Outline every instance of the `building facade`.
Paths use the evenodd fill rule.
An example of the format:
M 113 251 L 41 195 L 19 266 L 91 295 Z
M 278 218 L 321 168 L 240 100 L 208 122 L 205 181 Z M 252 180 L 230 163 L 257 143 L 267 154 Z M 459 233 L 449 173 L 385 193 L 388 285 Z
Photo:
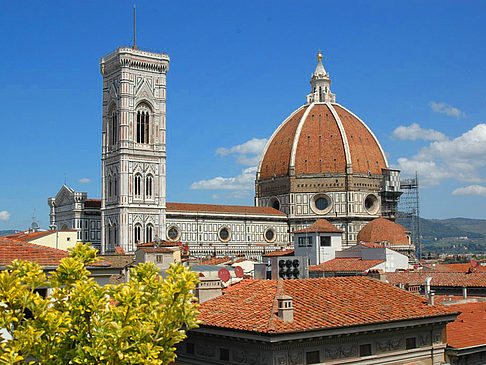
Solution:
M 316 364 L 416 364 L 439 365 L 445 363 L 446 325 L 457 317 L 457 313 L 440 306 L 428 305 L 417 295 L 365 277 L 347 277 L 343 278 L 330 278 L 287 280 L 251 280 L 241 282 L 225 293 L 201 304 L 198 318 L 201 322 L 198 328 L 188 331 L 188 336 L 179 347 L 177 362 L 183 364 L 255 364 L 268 365 L 272 364 L 293 365 Z
M 311 92 L 307 97 L 307 103 L 290 115 L 274 132 L 266 147 L 256 175 L 254 207 L 198 204 L 166 203 L 166 77 L 170 60 L 168 55 L 142 51 L 134 48 L 119 48 L 101 59 L 100 63 L 103 80 L 102 141 L 102 169 L 101 230 L 99 240 L 102 252 L 113 252 L 116 246 L 121 246 L 127 252 L 134 252 L 137 244 L 156 240 L 181 241 L 188 246 L 194 256 L 244 254 L 254 257 L 275 249 L 293 245 L 293 231 L 308 227 L 323 217 L 342 231 L 342 240 L 344 248 L 357 242 L 357 233 L 370 221 L 382 215 L 393 218 L 399 195 L 399 170 L 390 170 L 384 153 L 377 139 L 368 126 L 352 112 L 338 104 L 330 88 L 331 80 L 322 63 L 322 55 L 318 53 L 318 64 L 311 78 Z M 78 225 L 70 212 L 77 207 L 49 200 L 51 207 L 51 224 L 58 225 L 65 222 L 68 229 Z
M 76 230 L 76 238 L 77 242 L 87 242 L 92 243 L 93 247 L 100 249 L 101 245 L 101 201 L 87 198 L 87 193 L 83 192 L 76 192 L 64 184 L 55 197 L 48 198 L 48 202 L 50 209 L 50 230 Z
M 100 60 L 100 70 L 103 77 L 102 144 L 102 229 L 101 238 L 103 251 L 112 252 L 115 246 L 122 245 L 125 251 L 132 252 L 138 243 L 154 241 L 155 237 L 165 238 L 166 161 L 166 76 L 169 66 L 170 59 L 168 55 L 142 51 L 132 48 L 121 47 Z

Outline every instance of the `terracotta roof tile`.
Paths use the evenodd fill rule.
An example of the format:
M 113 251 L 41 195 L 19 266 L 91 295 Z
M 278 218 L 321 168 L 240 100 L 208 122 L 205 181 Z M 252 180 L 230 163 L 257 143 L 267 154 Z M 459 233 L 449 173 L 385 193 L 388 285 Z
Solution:
M 229 257 L 227 257 L 217 258 L 215 257 L 198 263 L 198 265 L 219 265 L 225 263 L 231 262 L 233 260 Z
M 450 314 L 450 311 L 442 306 L 429 306 L 424 299 L 417 295 L 381 282 L 362 276 L 347 277 L 287 280 L 278 282 L 274 280 L 253 280 L 249 282 L 244 281 L 221 296 L 201 304 L 199 318 L 203 325 L 259 332 L 274 333 L 333 328 L 426 317 Z M 276 298 L 281 295 L 293 296 L 294 322 L 284 322 L 278 319 L 275 306 Z
M 438 264 L 431 266 L 426 266 L 428 270 L 429 269 L 433 271 L 442 272 L 465 272 L 463 273 L 472 272 L 486 272 L 486 266 L 476 265 L 478 266 L 474 267 L 469 263 L 457 263 L 455 264 Z
M 421 272 L 402 272 L 386 273 L 386 279 L 389 283 L 397 285 L 400 284 L 425 285 L 425 279 L 428 277 L 432 277 L 431 286 L 460 287 L 486 287 L 486 273 L 482 272 L 472 273 L 450 272 L 419 271 Z
M 325 219 L 319 219 L 310 226 L 310 227 L 294 231 L 293 233 L 308 233 L 312 232 L 331 233 L 340 233 L 344 232 L 333 225 L 328 221 Z
M 447 324 L 447 334 L 448 346 L 458 349 L 482 345 L 486 345 L 486 302 L 482 301 L 482 302 L 447 305 L 451 311 L 458 311 L 462 312 L 454 322 Z
M 16 259 L 32 261 L 44 266 L 57 266 L 62 258 L 67 257 L 68 253 L 69 252 L 48 247 L 25 242 L 24 241 L 11 238 L 0 237 L 0 266 L 10 265 L 12 261 Z
M 309 113 L 302 127 L 297 146 L 295 158 L 295 173 L 300 174 L 317 173 L 344 172 L 346 169 L 346 160 L 344 146 L 340 131 L 336 121 L 328 106 L 324 104 L 316 104 Z
M 288 172 L 292 147 L 295 134 L 299 123 L 304 113 L 307 109 L 307 107 L 301 107 L 296 114 L 280 127 L 280 129 L 270 141 L 267 149 L 265 155 L 262 160 L 260 170 L 260 178 L 263 179 L 270 178 L 273 176 L 286 176 Z
M 55 230 L 46 230 L 48 231 L 28 232 L 28 231 L 12 234 L 5 237 L 10 238 L 14 238 L 21 241 L 28 242 L 32 240 L 47 236 L 56 232 Z M 76 230 L 58 230 L 58 232 L 76 232 Z
M 197 212 L 220 213 L 230 213 L 251 214 L 255 214 L 276 215 L 285 216 L 285 213 L 282 212 L 270 207 L 239 206 L 231 205 L 219 205 L 203 204 L 181 203 L 167 203 L 166 206 L 168 212 L 182 211 L 183 212 Z
M 271 257 L 286 256 L 290 256 L 294 255 L 294 250 L 292 249 L 288 249 L 290 250 L 278 250 L 270 252 L 264 254 L 263 257 Z
M 393 245 L 410 245 L 409 240 L 404 227 L 385 218 L 379 217 L 366 224 L 360 231 L 357 236 L 357 241 L 367 243 L 376 243 L 387 242 Z
M 350 151 L 354 173 L 368 173 L 369 171 L 373 174 L 382 174 L 382 169 L 387 168 L 385 160 L 379 146 L 367 128 L 354 116 L 339 105 L 334 104 L 335 109 L 340 118 L 346 133 Z
M 385 260 L 364 260 L 360 258 L 336 258 L 320 264 L 321 265 L 310 266 L 308 271 L 325 272 L 358 272 L 363 273 L 367 270 L 371 269 L 375 266 L 385 262 Z

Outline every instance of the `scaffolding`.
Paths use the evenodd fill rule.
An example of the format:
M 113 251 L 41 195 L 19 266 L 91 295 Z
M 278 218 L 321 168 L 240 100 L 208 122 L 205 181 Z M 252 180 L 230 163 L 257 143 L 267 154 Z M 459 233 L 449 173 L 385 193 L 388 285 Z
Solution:
M 403 191 L 399 201 L 398 214 L 398 222 L 407 228 L 411 234 L 411 243 L 416 247 L 416 256 L 419 261 L 422 257 L 421 236 L 420 233 L 420 222 L 419 199 L 419 183 L 417 174 L 416 172 L 415 177 L 401 180 L 400 183 L 400 190 Z

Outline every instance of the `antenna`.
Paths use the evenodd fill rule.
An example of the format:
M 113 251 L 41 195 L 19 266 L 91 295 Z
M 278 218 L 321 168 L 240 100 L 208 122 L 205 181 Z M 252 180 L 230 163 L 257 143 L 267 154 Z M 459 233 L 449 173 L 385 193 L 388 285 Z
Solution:
M 132 49 L 136 50 L 137 49 L 136 42 L 136 7 L 134 3 L 133 8 L 133 44 Z

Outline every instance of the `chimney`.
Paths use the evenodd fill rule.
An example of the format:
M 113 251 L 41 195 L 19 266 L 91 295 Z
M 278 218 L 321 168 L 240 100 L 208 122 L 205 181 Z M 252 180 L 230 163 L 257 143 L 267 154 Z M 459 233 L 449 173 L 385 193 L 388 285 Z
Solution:
M 369 270 L 367 274 L 370 277 L 377 280 L 384 282 L 386 282 L 386 276 L 385 272 L 381 269 L 377 269 L 373 270 Z
M 462 293 L 463 299 L 467 299 L 467 287 L 462 287 Z
M 222 283 L 219 278 L 203 277 L 199 277 L 200 282 L 196 286 L 195 291 L 195 295 L 199 302 L 199 303 L 203 303 L 207 301 L 222 295 Z
M 293 322 L 293 299 L 291 296 L 283 295 L 277 298 L 278 304 L 278 318 L 283 321 L 286 322 Z
M 435 294 L 434 292 L 430 292 L 428 298 L 428 304 L 432 306 L 435 305 Z
M 432 278 L 433 277 L 427 277 L 425 280 L 425 294 L 426 298 L 430 298 L 429 297 L 431 293 L 430 285 Z

